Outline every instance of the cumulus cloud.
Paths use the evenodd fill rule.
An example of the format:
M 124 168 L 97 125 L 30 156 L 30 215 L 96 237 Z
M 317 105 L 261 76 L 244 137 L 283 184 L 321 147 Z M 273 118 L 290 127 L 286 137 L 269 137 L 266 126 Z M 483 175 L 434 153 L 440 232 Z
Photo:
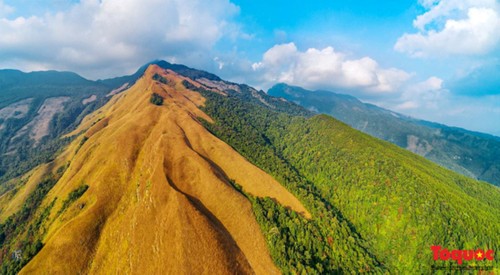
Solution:
M 407 86 L 399 99 L 400 103 L 394 106 L 394 109 L 401 111 L 413 109 L 438 109 L 438 103 L 442 103 L 444 101 L 448 99 L 449 93 L 447 90 L 443 89 L 443 80 L 437 77 L 433 76 L 426 80 L 412 85 Z
M 252 65 L 253 70 L 260 75 L 262 81 L 272 84 L 280 82 L 284 82 L 289 84 L 302 86 L 312 89 L 325 89 L 340 88 L 357 89 L 369 94 L 382 94 L 395 92 L 406 81 L 412 76 L 408 73 L 399 69 L 391 68 L 387 69 L 381 68 L 377 62 L 371 58 L 365 57 L 358 59 L 349 59 L 347 55 L 341 52 L 336 51 L 331 47 L 327 47 L 323 49 L 311 48 L 305 51 L 299 51 L 294 43 L 276 45 L 265 52 L 261 61 Z
M 423 14 L 418 16 L 413 23 L 418 32 L 410 34 L 406 33 L 399 38 L 394 47 L 398 51 L 407 53 L 417 57 L 450 55 L 454 54 L 465 55 L 476 55 L 487 54 L 496 48 L 500 42 L 500 10 L 499 5 L 496 0 L 423 0 L 419 2 L 427 11 Z
M 84 72 L 92 76 L 102 76 L 102 67 L 115 74 L 123 72 L 125 68 L 129 69 L 158 58 L 174 58 L 178 61 L 198 59 L 223 37 L 236 28 L 230 24 L 231 17 L 238 13 L 238 8 L 228 0 L 203 1 L 199 0 L 82 0 L 67 10 L 41 16 L 21 17 L 7 19 L 1 11 L 5 9 L 0 0 L 0 67 L 12 64 L 20 64 L 26 67 L 66 69 Z M 210 56 L 203 56 L 210 61 Z

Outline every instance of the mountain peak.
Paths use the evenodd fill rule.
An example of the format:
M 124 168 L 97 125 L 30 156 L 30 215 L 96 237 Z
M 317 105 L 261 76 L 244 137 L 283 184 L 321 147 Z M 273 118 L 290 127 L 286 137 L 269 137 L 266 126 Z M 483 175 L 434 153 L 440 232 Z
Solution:
M 68 172 L 57 184 L 51 197 L 67 197 L 68 192 L 84 182 L 90 187 L 80 201 L 86 206 L 82 209 L 74 208 L 61 216 L 64 222 L 55 222 L 49 230 L 54 234 L 36 257 L 26 267 L 25 271 L 44 270 L 61 271 L 84 270 L 90 261 L 89 273 L 107 270 L 120 270 L 125 273 L 154 273 L 160 269 L 168 273 L 187 271 L 200 274 L 204 270 L 217 270 L 232 273 L 278 273 L 267 250 L 265 240 L 253 215 L 251 205 L 245 197 L 231 186 L 231 179 L 239 183 L 245 192 L 260 197 L 271 197 L 309 218 L 309 213 L 299 201 L 273 178 L 246 160 L 233 149 L 206 130 L 199 120 L 213 122 L 201 109 L 206 99 L 199 93 L 188 89 L 184 86 L 187 81 L 194 87 L 204 89 L 202 84 L 156 64 L 150 64 L 140 79 L 128 90 L 116 96 L 100 110 L 87 118 L 76 132 L 85 132 L 85 139 L 82 146 L 72 159 Z M 150 98 L 154 93 L 164 99 L 160 106 L 151 103 Z M 132 257 L 131 262 L 128 255 L 146 255 L 151 247 L 158 247 L 146 257 Z M 73 255 L 67 251 L 79 251 L 79 256 Z M 117 244 L 125 249 L 114 249 Z M 82 248 L 81 241 L 89 244 Z M 103 222 L 95 224 L 96 219 Z
M 176 72 L 181 75 L 185 77 L 192 78 L 190 79 L 196 80 L 200 78 L 205 78 L 209 80 L 216 81 L 221 81 L 222 79 L 215 75 L 201 70 L 193 69 L 184 65 L 178 64 L 172 64 L 166 61 L 162 60 L 157 60 L 159 61 L 154 61 L 148 64 L 151 65 L 156 65 L 164 69 L 169 69 Z

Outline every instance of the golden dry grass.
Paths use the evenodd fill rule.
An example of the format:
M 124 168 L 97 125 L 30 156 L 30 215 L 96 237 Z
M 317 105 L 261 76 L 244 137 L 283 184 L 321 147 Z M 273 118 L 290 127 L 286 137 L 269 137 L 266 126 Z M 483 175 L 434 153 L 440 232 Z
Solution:
M 200 94 L 187 90 L 181 85 L 182 77 L 153 65 L 137 83 L 127 91 L 116 96 L 100 110 L 89 116 L 73 134 L 85 131 L 88 140 L 71 160 L 71 165 L 44 201 L 50 203 L 55 197 L 66 198 L 69 193 L 82 184 L 90 185 L 88 191 L 59 217 L 55 215 L 63 199 L 58 199 L 51 216 L 52 221 L 43 249 L 20 273 L 74 274 L 79 272 L 94 274 L 224 274 L 244 273 L 270 274 L 279 273 L 270 256 L 263 236 L 253 214 L 250 202 L 227 182 L 227 178 L 234 179 L 248 192 L 258 196 L 268 196 L 306 216 L 311 216 L 298 200 L 270 176 L 251 164 L 225 143 L 213 136 L 197 121 L 197 117 L 212 120 L 198 108 L 205 100 Z M 165 97 L 164 106 L 156 106 L 148 102 L 153 91 Z M 160 84 L 151 79 L 155 72 L 170 80 L 170 85 Z M 78 139 L 70 147 L 75 149 Z

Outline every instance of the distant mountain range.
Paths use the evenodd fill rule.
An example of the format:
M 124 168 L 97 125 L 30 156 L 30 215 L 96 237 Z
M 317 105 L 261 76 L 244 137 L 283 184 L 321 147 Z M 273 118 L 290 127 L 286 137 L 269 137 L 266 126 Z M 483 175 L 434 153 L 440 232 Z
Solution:
M 460 265 L 455 261 L 435 261 L 431 246 L 438 245 L 448 249 L 479 249 L 500 251 L 500 188 L 453 172 L 409 151 L 361 132 L 328 115 L 318 114 L 282 98 L 272 96 L 246 85 L 226 81 L 210 73 L 157 60 L 143 66 L 135 74 L 107 80 L 89 81 L 71 73 L 53 72 L 26 73 L 7 71 L 0 86 L 1 114 L 0 147 L 2 175 L 0 179 L 0 274 L 345 274 L 428 274 L 434 269 L 454 270 L 464 266 L 497 272 L 500 258 L 468 261 Z M 408 126 L 412 120 L 373 106 L 367 106 L 351 97 L 341 96 L 345 110 L 377 110 L 381 120 L 395 117 L 393 128 L 408 127 L 414 137 L 405 136 L 403 140 L 428 155 L 438 146 L 418 135 L 418 129 L 433 128 L 428 125 Z M 480 137 L 446 133 L 447 140 L 457 140 L 454 149 L 459 150 L 463 141 Z M 435 132 L 447 132 L 446 128 L 435 128 Z
M 300 105 L 309 110 L 330 115 L 354 128 L 376 137 L 390 142 L 427 158 L 447 168 L 471 177 L 489 182 L 496 185 L 500 185 L 500 137 L 471 131 L 413 118 L 370 104 L 364 103 L 352 96 L 326 91 L 311 91 L 298 87 L 281 84 L 277 84 L 268 91 L 269 95 L 283 98 Z

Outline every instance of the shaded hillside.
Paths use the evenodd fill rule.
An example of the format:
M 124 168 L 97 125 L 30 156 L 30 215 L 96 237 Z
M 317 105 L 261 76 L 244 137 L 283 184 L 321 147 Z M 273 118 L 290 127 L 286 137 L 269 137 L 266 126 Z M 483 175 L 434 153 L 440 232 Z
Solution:
M 269 95 L 284 98 L 316 112 L 328 114 L 342 121 L 359 130 L 381 139 L 388 141 L 425 157 L 443 166 L 468 176 L 495 184 L 500 186 L 500 138 L 485 134 L 473 132 L 440 124 L 415 119 L 369 104 L 363 103 L 354 97 L 325 91 L 309 91 L 299 87 L 295 87 L 284 84 L 278 84 L 268 91 Z
M 500 191 L 497 187 L 462 176 L 442 168 L 423 158 L 389 143 L 366 135 L 326 115 L 315 116 L 304 108 L 247 86 L 224 81 L 208 73 L 164 62 L 158 62 L 149 66 L 132 87 L 112 97 L 106 105 L 87 116 L 68 136 L 75 138 L 54 160 L 14 179 L 18 187 L 0 196 L 0 247 L 3 273 L 52 273 L 196 274 L 209 272 L 219 274 L 295 274 L 378 273 L 431 273 L 431 267 L 457 267 L 456 262 L 433 262 L 430 245 L 439 245 L 453 249 L 500 249 Z M 474 261 L 466 265 L 488 268 L 499 267 L 496 261 Z M 11 257 L 17 251 L 21 258 Z

